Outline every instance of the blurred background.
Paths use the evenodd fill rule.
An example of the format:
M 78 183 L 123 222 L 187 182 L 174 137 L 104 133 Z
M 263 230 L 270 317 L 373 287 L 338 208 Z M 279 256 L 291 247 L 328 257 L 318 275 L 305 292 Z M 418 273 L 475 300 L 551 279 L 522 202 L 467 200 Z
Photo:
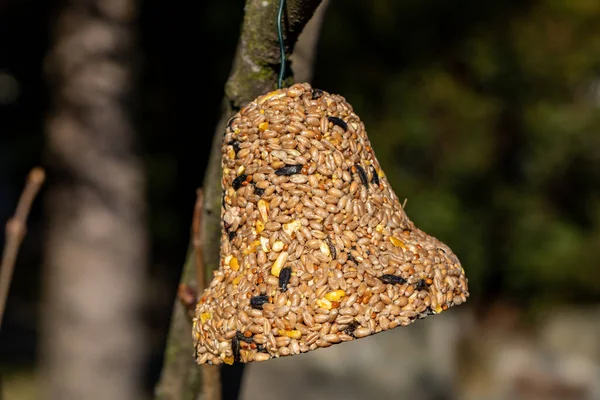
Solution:
M 600 399 L 600 49 L 600 3 L 594 0 L 382 1 L 331 2 L 326 10 L 315 60 L 313 86 L 345 96 L 365 124 L 375 152 L 399 198 L 407 198 L 406 212 L 418 227 L 448 244 L 461 260 L 469 280 L 469 302 L 439 316 L 362 340 L 296 357 L 248 366 L 242 388 L 243 399 L 346 399 Z M 196 188 L 201 186 L 226 79 L 229 73 L 243 15 L 243 1 L 195 2 L 142 0 L 139 38 L 142 51 L 140 133 L 147 183 L 150 249 L 144 320 L 147 350 L 144 377 L 149 394 L 158 379 L 173 301 L 187 249 Z M 0 3 L 0 222 L 12 215 L 29 169 L 45 162 L 45 127 L 49 94 L 43 73 L 55 3 L 36 0 L 5 0 Z M 44 226 L 43 199 L 37 200 L 30 216 L 27 235 L 19 254 L 0 336 L 0 370 L 7 400 L 35 399 L 39 355 L 40 287 Z

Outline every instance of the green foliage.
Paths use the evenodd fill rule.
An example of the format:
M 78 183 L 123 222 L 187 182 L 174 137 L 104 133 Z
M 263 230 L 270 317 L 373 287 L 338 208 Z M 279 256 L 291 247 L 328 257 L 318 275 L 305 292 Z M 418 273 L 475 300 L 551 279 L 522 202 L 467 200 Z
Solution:
M 441 6 L 438 2 L 424 1 L 384 2 L 331 6 L 319 53 L 315 86 L 345 95 L 364 122 L 379 160 L 400 199 L 407 198 L 407 213 L 419 227 L 450 245 L 461 259 L 470 281 L 473 302 L 488 300 L 487 295 L 518 298 L 532 306 L 566 301 L 583 302 L 600 297 L 600 113 L 600 3 L 596 1 L 542 0 L 534 2 L 493 1 L 484 3 L 450 1 Z

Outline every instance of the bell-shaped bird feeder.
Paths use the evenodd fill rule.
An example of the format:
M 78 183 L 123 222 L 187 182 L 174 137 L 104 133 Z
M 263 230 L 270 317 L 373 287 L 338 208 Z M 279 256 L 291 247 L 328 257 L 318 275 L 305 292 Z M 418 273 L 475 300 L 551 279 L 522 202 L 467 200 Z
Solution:
M 198 364 L 245 363 L 295 355 L 373 335 L 400 326 L 406 326 L 418 319 L 437 314 L 465 302 L 469 295 L 466 275 L 458 258 L 448 246 L 417 228 L 407 215 L 385 176 L 370 144 L 364 125 L 344 97 L 311 87 L 309 83 L 298 83 L 286 88 L 273 91 L 253 100 L 231 119 L 226 129 L 222 147 L 222 189 L 220 266 L 196 305 L 193 327 L 193 340 Z

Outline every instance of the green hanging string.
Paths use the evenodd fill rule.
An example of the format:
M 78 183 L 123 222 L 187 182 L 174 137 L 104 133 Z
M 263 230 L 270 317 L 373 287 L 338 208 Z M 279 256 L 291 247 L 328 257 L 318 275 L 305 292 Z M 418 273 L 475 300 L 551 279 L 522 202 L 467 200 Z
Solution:
M 283 39 L 282 26 L 283 12 L 285 5 L 285 0 L 280 0 L 278 13 L 277 20 L 277 27 L 278 35 L 280 50 L 280 70 L 278 78 L 278 89 L 282 89 L 282 83 L 284 78 L 286 58 L 284 41 Z

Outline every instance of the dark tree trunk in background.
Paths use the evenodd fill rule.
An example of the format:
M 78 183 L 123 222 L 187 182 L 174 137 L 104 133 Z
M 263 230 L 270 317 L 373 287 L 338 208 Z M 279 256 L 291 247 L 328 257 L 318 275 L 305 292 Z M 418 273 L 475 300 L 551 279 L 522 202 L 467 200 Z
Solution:
M 142 387 L 144 344 L 141 318 L 144 282 L 147 264 L 147 244 L 144 169 L 136 148 L 136 134 L 133 115 L 135 100 L 136 32 L 137 4 L 132 0 L 71 0 L 63 3 L 52 31 L 53 43 L 47 59 L 46 75 L 51 95 L 51 107 L 47 123 L 48 195 L 46 199 L 47 231 L 43 274 L 41 388 L 41 398 L 63 400 L 139 400 L 143 398 Z

